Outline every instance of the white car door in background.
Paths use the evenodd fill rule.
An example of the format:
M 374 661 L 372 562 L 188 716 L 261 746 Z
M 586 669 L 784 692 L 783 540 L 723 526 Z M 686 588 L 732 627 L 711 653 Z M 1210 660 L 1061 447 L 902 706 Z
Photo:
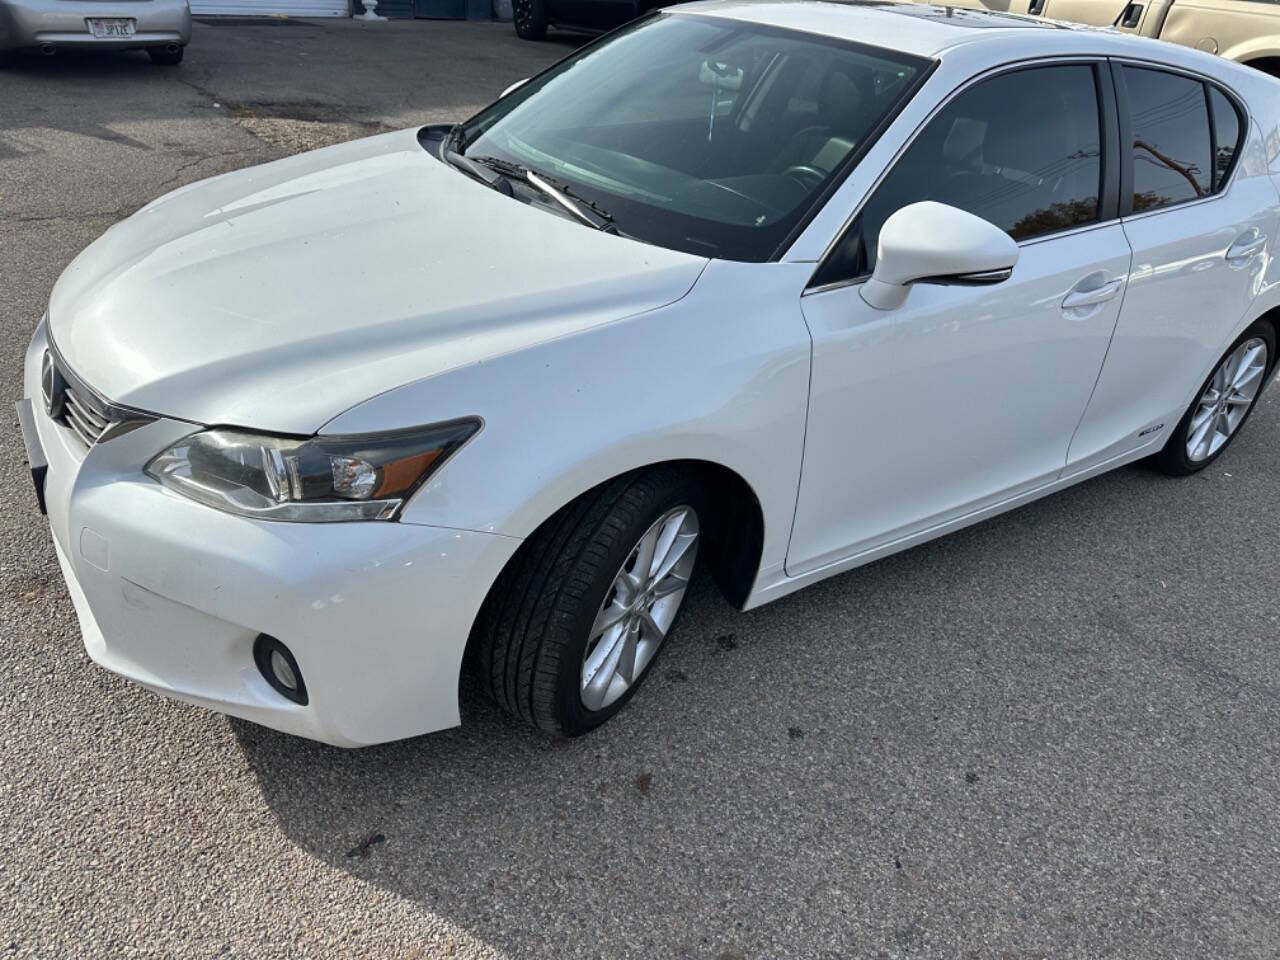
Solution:
M 1133 269 L 1119 324 L 1093 399 L 1070 450 L 1068 476 L 1148 444 L 1157 449 L 1178 422 L 1196 390 L 1219 359 L 1258 291 L 1268 245 L 1276 230 L 1277 194 L 1264 168 L 1234 170 L 1246 136 L 1246 115 L 1220 87 L 1189 76 L 1144 67 L 1115 65 L 1121 107 L 1122 137 L 1133 146 L 1123 168 L 1123 228 L 1134 252 Z
M 816 275 L 802 304 L 814 340 L 810 409 L 800 490 L 786 568 L 792 577 L 902 539 L 1055 480 L 1064 466 L 1071 437 L 1088 403 L 1116 323 L 1130 262 L 1130 249 L 1115 214 L 1119 172 L 1113 166 L 1118 143 L 1106 63 L 1075 62 L 1019 68 L 980 81 L 962 91 L 932 118 L 883 179 Z M 858 282 L 871 271 L 879 228 L 895 210 L 922 199 L 951 204 L 989 220 L 1020 240 L 1020 259 L 1009 280 L 994 286 L 914 285 L 901 308 L 876 310 L 859 297 Z

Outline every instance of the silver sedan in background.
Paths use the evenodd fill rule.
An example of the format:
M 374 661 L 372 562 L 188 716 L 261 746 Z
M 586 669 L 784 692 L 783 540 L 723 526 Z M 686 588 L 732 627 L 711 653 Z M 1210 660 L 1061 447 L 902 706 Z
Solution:
M 145 49 L 154 63 L 165 65 L 180 64 L 191 33 L 191 16 L 187 0 L 0 0 L 0 63 L 18 50 L 31 49 L 51 55 L 61 48 Z

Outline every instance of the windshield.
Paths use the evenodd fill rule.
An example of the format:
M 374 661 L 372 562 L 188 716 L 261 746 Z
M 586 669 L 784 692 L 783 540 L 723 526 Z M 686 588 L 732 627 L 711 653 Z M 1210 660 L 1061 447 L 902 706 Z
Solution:
M 826 191 L 869 144 L 885 119 L 896 114 L 922 78 L 928 62 L 891 51 L 776 28 L 710 17 L 661 13 L 616 33 L 570 57 L 463 124 L 457 141 L 466 157 L 479 161 L 496 159 L 555 179 L 572 196 L 607 214 L 619 232 L 647 242 L 700 255 L 747 261 L 769 260 Z

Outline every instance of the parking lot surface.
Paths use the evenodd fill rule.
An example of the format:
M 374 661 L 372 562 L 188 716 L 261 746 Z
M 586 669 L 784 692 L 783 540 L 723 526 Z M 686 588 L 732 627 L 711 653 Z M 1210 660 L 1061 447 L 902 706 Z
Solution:
M 1280 393 L 1274 386 L 1231 451 L 1201 475 L 1174 482 L 1136 466 L 742 615 L 697 581 L 677 636 L 633 706 L 593 736 L 552 743 L 465 689 L 462 729 L 346 753 L 162 700 L 100 670 L 87 659 L 46 528 L 35 507 L 12 408 L 0 422 L 0 480 L 4 485 L 0 565 L 0 957 L 653 958 L 1264 958 L 1280 951 L 1280 610 Z M 471 112 L 509 84 L 572 50 L 570 42 L 518 43 L 509 26 L 424 22 L 366 25 L 343 21 L 197 27 L 184 65 L 155 69 L 143 56 L 28 59 L 0 76 L 0 371 L 6 403 L 21 395 L 21 356 L 59 271 L 95 236 L 151 199 L 186 182 L 324 143 Z

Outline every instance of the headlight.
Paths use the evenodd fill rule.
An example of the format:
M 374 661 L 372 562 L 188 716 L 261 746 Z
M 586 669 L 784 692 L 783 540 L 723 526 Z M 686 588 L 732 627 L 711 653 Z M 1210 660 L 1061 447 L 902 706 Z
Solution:
M 258 435 L 230 429 L 215 429 L 194 433 L 156 456 L 146 467 L 146 472 L 165 486 L 189 498 L 230 513 L 265 519 L 312 522 L 393 519 L 403 503 L 454 451 L 480 428 L 478 420 L 462 420 L 428 427 L 363 436 L 293 438 Z

